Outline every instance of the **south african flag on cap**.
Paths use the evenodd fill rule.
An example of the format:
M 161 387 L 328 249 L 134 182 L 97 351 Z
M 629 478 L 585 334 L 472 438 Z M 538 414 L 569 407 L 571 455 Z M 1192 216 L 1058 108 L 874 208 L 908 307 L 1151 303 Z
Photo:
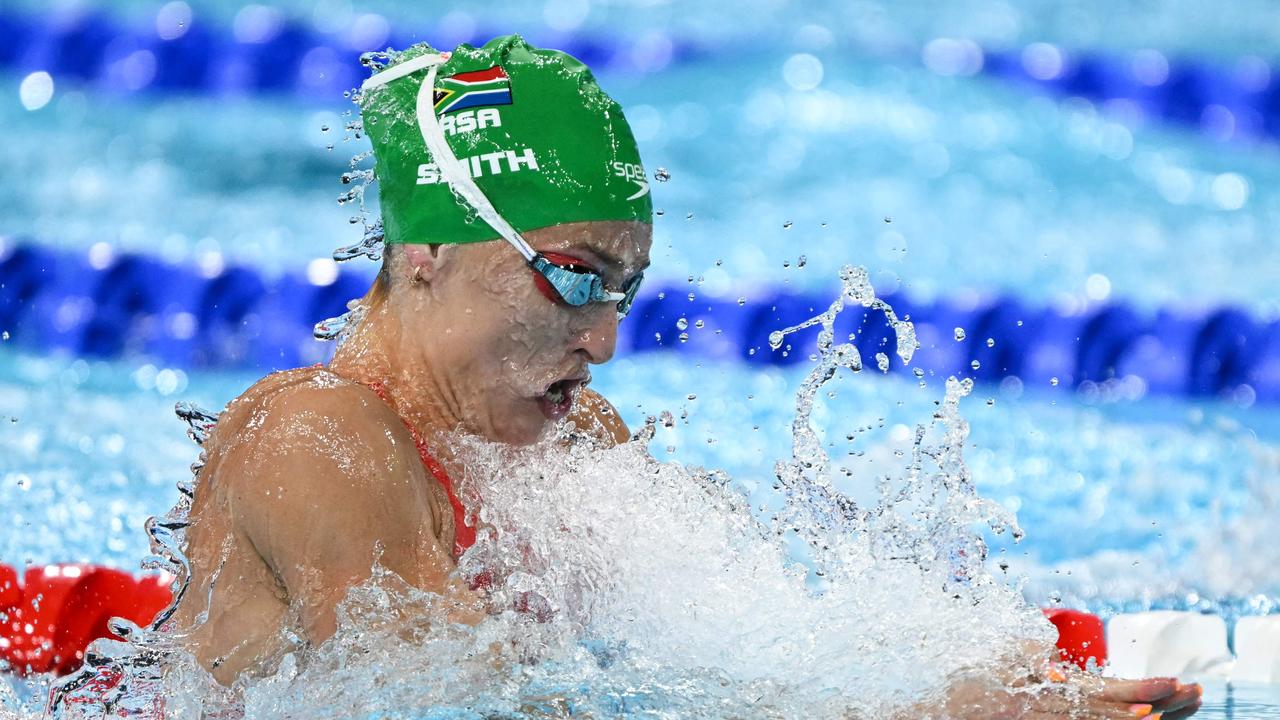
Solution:
M 484 106 L 508 105 L 512 103 L 510 79 L 500 65 L 483 70 L 459 73 L 438 81 L 433 91 L 434 106 L 437 114 Z

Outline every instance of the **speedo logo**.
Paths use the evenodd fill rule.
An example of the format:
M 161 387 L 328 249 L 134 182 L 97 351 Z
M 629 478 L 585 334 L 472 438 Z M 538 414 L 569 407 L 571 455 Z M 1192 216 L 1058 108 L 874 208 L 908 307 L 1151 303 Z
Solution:
M 497 175 L 507 172 L 517 172 L 525 169 L 538 170 L 538 162 L 531 147 L 518 152 L 510 150 L 486 153 L 459 159 L 460 163 L 468 170 L 472 178 Z M 418 166 L 417 184 L 422 185 L 436 184 L 443 181 L 438 165 L 434 163 L 425 163 Z
M 643 196 L 649 192 L 649 186 L 643 166 L 637 163 L 626 163 L 619 161 L 614 161 L 612 164 L 615 176 L 620 177 L 637 184 L 639 189 L 632 195 L 625 199 L 629 201 L 637 199 Z
M 450 136 L 462 133 L 466 133 L 491 127 L 501 127 L 502 123 L 501 116 L 498 110 L 494 108 L 485 108 L 480 110 L 462 111 L 440 117 L 439 122 L 443 133 Z

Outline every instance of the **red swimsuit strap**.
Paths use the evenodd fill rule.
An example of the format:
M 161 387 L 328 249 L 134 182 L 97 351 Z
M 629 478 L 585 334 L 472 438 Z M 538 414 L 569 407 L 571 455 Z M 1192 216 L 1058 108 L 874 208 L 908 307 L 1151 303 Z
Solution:
M 423 465 L 445 490 L 452 509 L 455 522 L 455 535 L 454 558 L 460 557 L 463 552 L 474 544 L 476 539 L 476 527 L 466 524 L 466 510 L 456 494 L 451 479 L 443 467 L 430 453 L 425 442 L 413 425 L 401 416 L 402 421 L 411 434 Z M 382 382 L 373 381 L 367 386 L 394 410 L 394 406 Z

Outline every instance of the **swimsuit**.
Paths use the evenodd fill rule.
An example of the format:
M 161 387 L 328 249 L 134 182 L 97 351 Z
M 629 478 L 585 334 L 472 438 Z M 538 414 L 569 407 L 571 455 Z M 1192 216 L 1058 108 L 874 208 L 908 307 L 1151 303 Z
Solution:
M 465 508 L 456 494 L 451 479 L 443 467 L 430 453 L 425 442 L 414 426 L 401 416 L 402 421 L 411 434 L 423 465 L 427 472 L 438 481 L 445 491 L 453 511 L 455 526 L 455 540 L 453 554 L 454 559 L 459 558 L 465 550 L 471 547 L 476 542 L 476 528 L 472 525 L 467 524 Z M 369 388 L 395 412 L 395 407 L 382 382 L 375 381 L 368 384 Z

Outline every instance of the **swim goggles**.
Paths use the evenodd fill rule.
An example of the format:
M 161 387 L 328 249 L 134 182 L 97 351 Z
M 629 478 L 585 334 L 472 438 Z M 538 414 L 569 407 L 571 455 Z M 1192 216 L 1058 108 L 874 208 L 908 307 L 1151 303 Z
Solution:
M 534 258 L 526 262 L 535 273 L 535 281 L 541 291 L 552 300 L 576 307 L 581 307 L 593 302 L 616 302 L 618 318 L 625 317 L 629 312 L 643 278 L 643 273 L 637 274 L 624 283 L 618 292 L 609 291 L 605 286 L 601 275 L 593 268 L 576 258 L 551 252 L 543 253 L 535 252 Z
M 534 250 L 515 228 L 500 215 L 471 177 L 468 169 L 456 158 L 448 144 L 435 112 L 433 92 L 439 67 L 449 59 L 449 52 L 419 56 L 392 67 L 370 78 L 364 84 L 365 89 L 383 84 L 425 68 L 429 71 L 419 90 L 416 100 L 417 122 L 424 141 L 443 177 L 454 192 L 472 207 L 481 218 L 522 254 L 527 264 L 535 273 L 535 282 L 540 279 L 554 292 L 558 300 L 569 306 L 582 307 L 594 302 L 615 302 L 619 319 L 629 312 L 643 277 L 641 273 L 628 280 L 618 293 L 607 290 L 600 273 L 580 261 L 553 253 L 541 253 Z M 544 294 L 551 294 L 538 283 Z M 559 263 L 550 258 L 555 255 Z

